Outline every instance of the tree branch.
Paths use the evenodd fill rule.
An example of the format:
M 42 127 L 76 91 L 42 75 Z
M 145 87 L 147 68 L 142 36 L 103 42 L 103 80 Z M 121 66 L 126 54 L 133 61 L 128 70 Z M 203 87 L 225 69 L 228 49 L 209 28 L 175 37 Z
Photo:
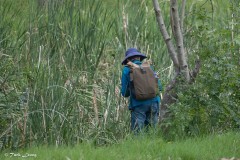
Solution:
M 191 81 L 190 80 L 189 70 L 187 62 L 187 58 L 184 47 L 183 42 L 183 35 L 181 29 L 179 20 L 178 7 L 177 0 L 171 0 L 171 8 L 172 16 L 174 23 L 174 29 L 176 36 L 176 42 L 178 54 L 178 60 L 180 68 L 180 70 L 183 74 L 187 82 Z
M 163 37 L 168 49 L 169 54 L 173 62 L 176 73 L 180 72 L 179 71 L 179 63 L 177 58 L 177 54 L 175 50 L 174 46 L 168 33 L 163 19 L 159 5 L 158 0 L 152 0 L 153 2 L 155 12 L 156 16 L 156 17 L 160 31 Z
M 184 24 L 183 26 L 184 22 L 183 24 L 185 16 L 185 12 L 186 0 L 182 0 L 181 14 L 180 20 L 180 24 L 182 32 L 183 34 L 184 32 Z
M 195 61 L 195 67 L 191 74 L 191 79 L 190 83 L 196 82 L 195 81 L 195 80 L 197 76 L 197 74 L 198 74 L 200 70 L 201 64 L 199 57 L 197 57 L 197 59 Z

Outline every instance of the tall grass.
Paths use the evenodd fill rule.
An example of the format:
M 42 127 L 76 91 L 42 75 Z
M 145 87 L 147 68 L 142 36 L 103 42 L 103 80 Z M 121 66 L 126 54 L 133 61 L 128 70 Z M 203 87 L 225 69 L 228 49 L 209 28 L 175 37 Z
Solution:
M 19 15 L 13 15 L 11 19 L 7 19 L 9 12 L 4 9 L 7 8 L 15 10 L 14 1 L 3 1 L 5 8 L 2 8 L 3 15 L 7 22 L 3 21 L 1 25 L 6 33 L 2 32 L 2 39 L 1 48 L 4 57 L 7 61 L 4 67 L 8 67 L 11 69 L 4 68 L 1 83 L 7 87 L 4 91 L 8 92 L 12 92 L 13 96 L 7 93 L 1 97 L 7 99 L 3 107 L 3 115 L 9 116 L 2 134 L 1 135 L 6 146 L 10 145 L 15 147 L 29 145 L 33 142 L 49 144 L 49 143 L 57 145 L 71 143 L 78 143 L 90 137 L 98 137 L 99 133 L 104 134 L 101 130 L 102 126 L 94 119 L 93 98 L 95 98 L 98 104 L 103 109 L 107 107 L 102 104 L 108 103 L 109 99 L 105 99 L 109 93 L 104 91 L 104 86 L 99 86 L 100 83 L 97 74 L 97 70 L 104 52 L 109 41 L 109 34 L 108 33 L 112 26 L 112 21 L 105 19 L 109 14 L 100 2 L 90 1 L 83 1 L 79 2 L 69 1 L 65 1 L 60 4 L 54 1 L 48 1 L 45 7 L 39 9 L 33 1 L 25 1 L 24 12 Z M 13 26 L 18 22 L 24 25 Z M 11 102 L 8 97 L 12 98 L 12 105 L 8 104 Z M 12 82 L 10 77 L 14 77 Z M 92 91 L 97 89 L 97 93 Z M 19 100 L 24 103 L 19 104 Z M 101 69 L 105 72 L 106 68 Z
M 158 57 L 156 63 L 159 67 L 163 58 L 163 54 L 157 54 L 158 50 L 162 52 L 162 47 L 158 47 L 157 43 L 161 41 L 155 22 L 152 10 L 148 8 L 145 0 L 135 8 L 136 13 L 128 7 L 130 2 L 117 2 L 114 9 L 109 9 L 105 3 L 100 1 L 57 1 L 50 0 L 43 6 L 38 6 L 36 2 L 26 0 L 16 3 L 12 0 L 1 0 L 1 14 L 3 19 L 0 23 L 1 27 L 1 112 L 1 133 L 0 138 L 2 143 L 1 148 L 15 148 L 40 144 L 53 144 L 57 145 L 68 144 L 75 144 L 94 139 L 96 144 L 101 145 L 108 143 L 114 143 L 129 134 L 129 113 L 127 109 L 127 100 L 122 99 L 119 93 L 114 92 L 120 86 L 121 63 L 126 47 L 138 47 L 150 57 Z M 125 13 L 131 17 L 128 22 L 127 31 L 129 35 L 128 39 L 124 39 L 122 7 L 126 8 Z M 153 43 L 147 40 L 153 38 Z

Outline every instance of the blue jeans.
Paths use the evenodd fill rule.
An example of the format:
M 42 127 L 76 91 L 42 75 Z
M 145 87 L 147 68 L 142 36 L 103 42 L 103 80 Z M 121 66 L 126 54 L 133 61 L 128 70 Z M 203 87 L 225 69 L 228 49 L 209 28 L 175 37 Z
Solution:
M 153 126 L 155 128 L 157 124 L 158 120 L 159 112 L 159 104 L 156 102 L 154 102 L 150 104 L 147 104 L 135 107 L 132 111 L 131 109 L 131 130 L 135 132 L 139 132 L 140 131 L 145 127 Z

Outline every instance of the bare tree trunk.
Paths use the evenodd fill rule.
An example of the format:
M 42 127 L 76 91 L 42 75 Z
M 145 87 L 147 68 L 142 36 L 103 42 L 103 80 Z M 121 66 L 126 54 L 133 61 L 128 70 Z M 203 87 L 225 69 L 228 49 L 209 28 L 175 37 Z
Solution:
M 165 91 L 163 97 L 161 104 L 161 110 L 160 121 L 163 121 L 169 115 L 168 112 L 168 106 L 176 102 L 177 98 L 177 94 L 174 89 L 177 87 L 175 86 L 181 85 L 180 81 L 178 81 L 178 77 L 180 76 L 184 78 L 185 82 L 183 83 L 188 84 L 193 83 L 199 71 L 200 67 L 200 62 L 197 58 L 195 68 L 192 73 L 190 73 L 187 60 L 187 54 L 186 54 L 184 45 L 183 40 L 183 23 L 185 11 L 185 7 L 186 1 L 182 0 L 181 20 L 180 18 L 178 8 L 177 0 L 170 0 L 170 12 L 171 24 L 172 30 L 176 44 L 174 45 L 167 31 L 159 5 L 158 0 L 152 0 L 155 11 L 156 17 L 157 22 L 162 35 L 167 46 L 169 55 L 171 58 L 173 62 L 175 70 L 175 76 L 167 86 Z
M 171 6 L 172 18 L 174 22 L 173 30 L 175 31 L 176 37 L 175 37 L 177 48 L 178 54 L 178 58 L 181 74 L 182 72 L 187 82 L 191 81 L 190 80 L 190 78 L 189 71 L 187 61 L 187 56 L 184 47 L 183 40 L 183 36 L 180 25 L 180 20 L 178 11 L 178 7 L 177 0 L 171 0 Z
M 160 31 L 163 37 L 168 49 L 169 54 L 173 62 L 174 68 L 175 68 L 175 72 L 179 73 L 179 64 L 176 51 L 171 39 L 166 29 L 166 28 L 162 15 L 159 5 L 158 1 L 157 0 L 153 0 L 154 7 L 156 15 L 156 17 Z

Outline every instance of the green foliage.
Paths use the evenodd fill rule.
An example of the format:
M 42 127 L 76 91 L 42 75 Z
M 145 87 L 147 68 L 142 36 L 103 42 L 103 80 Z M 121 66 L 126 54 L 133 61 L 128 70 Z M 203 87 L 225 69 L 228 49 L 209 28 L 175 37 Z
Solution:
M 222 132 L 226 130 L 239 129 L 240 125 L 240 112 L 239 108 L 240 100 L 240 90 L 239 92 L 240 83 L 239 78 L 240 76 L 237 65 L 233 65 L 226 56 L 225 54 L 219 55 L 218 56 L 208 60 L 203 63 L 202 69 L 195 83 L 191 85 L 184 88 L 178 95 L 179 99 L 177 104 L 170 107 L 172 115 L 168 123 L 170 127 L 169 132 L 172 132 L 169 135 L 176 138 L 188 136 L 198 136 L 204 134 L 208 134 L 214 132 Z

